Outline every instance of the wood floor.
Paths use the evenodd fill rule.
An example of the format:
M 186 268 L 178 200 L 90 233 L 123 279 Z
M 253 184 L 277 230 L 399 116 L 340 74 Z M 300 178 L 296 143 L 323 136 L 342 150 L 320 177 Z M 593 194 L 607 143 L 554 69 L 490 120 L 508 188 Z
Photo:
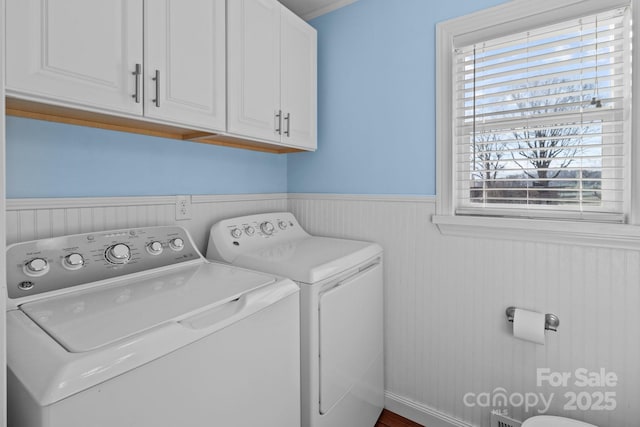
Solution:
M 385 409 L 382 413 L 375 427 L 423 427 L 423 426 L 398 415 Z

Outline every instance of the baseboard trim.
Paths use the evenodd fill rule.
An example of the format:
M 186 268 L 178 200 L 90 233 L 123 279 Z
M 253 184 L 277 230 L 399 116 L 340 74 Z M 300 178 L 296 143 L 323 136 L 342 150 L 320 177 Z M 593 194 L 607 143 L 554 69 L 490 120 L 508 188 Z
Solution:
M 464 422 L 447 414 L 427 406 L 421 403 L 415 402 L 402 396 L 386 391 L 385 394 L 385 408 L 390 411 L 423 425 L 429 427 L 474 427 L 473 425 Z

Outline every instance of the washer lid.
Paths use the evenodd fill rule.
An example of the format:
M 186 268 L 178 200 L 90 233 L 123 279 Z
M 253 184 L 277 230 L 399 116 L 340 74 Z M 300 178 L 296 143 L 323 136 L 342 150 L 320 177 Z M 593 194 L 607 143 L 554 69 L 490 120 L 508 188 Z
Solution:
M 180 267 L 140 278 L 119 280 L 94 288 L 24 304 L 19 308 L 68 351 L 76 353 L 89 351 L 131 336 L 167 322 L 187 317 L 202 309 L 214 307 L 237 298 L 248 291 L 274 283 L 276 278 L 215 263 L 205 263 L 196 266 Z
M 291 240 L 252 252 L 239 255 L 232 264 L 290 278 L 295 281 L 310 284 L 316 283 L 354 267 L 380 254 L 383 250 L 378 244 L 368 242 L 313 236 L 295 240 Z

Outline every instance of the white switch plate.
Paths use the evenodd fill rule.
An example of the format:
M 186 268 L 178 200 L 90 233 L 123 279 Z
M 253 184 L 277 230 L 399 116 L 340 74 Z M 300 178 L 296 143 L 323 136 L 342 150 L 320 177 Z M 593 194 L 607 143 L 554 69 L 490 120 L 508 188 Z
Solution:
M 176 195 L 175 215 L 175 219 L 179 221 L 180 220 L 184 220 L 191 219 L 191 213 L 192 209 L 191 196 L 185 195 Z

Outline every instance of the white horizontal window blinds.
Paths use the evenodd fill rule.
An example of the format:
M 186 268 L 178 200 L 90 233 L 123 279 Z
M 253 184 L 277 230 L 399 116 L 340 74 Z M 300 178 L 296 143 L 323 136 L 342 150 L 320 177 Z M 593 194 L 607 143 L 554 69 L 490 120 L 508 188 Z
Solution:
M 602 13 L 455 49 L 454 59 L 455 139 L 456 213 L 623 221 L 625 212 L 629 124 L 631 55 L 629 12 L 626 8 Z

